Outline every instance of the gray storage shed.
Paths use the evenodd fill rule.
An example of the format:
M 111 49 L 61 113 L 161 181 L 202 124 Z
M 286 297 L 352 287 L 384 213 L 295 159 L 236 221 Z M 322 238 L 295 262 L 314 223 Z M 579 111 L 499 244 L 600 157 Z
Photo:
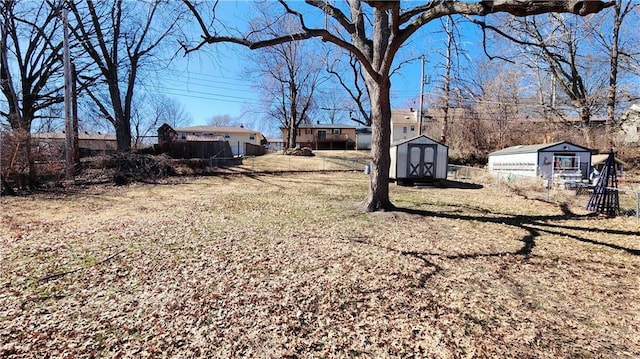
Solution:
M 422 135 L 413 138 L 394 143 L 390 149 L 391 160 L 390 171 L 390 179 L 395 180 L 397 184 L 420 182 L 429 182 L 441 180 L 445 180 L 447 176 L 448 156 L 448 146 L 444 145 L 426 136 Z

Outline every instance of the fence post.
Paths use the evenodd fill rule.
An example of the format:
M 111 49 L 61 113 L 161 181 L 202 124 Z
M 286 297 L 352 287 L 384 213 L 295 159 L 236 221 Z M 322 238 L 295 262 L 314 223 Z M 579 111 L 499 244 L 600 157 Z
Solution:
M 640 191 L 635 191 L 636 197 L 636 219 L 639 220 L 640 218 Z

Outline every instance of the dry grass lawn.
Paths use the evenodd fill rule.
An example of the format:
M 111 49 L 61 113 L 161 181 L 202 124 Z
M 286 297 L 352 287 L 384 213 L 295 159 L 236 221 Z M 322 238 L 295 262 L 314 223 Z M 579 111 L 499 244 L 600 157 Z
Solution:
M 587 216 L 580 208 L 562 209 L 555 205 L 489 189 L 391 187 L 392 201 L 403 210 L 362 215 L 356 207 L 366 191 L 368 178 L 359 171 L 352 172 L 194 178 L 171 184 L 90 187 L 71 193 L 1 199 L 0 276 L 0 357 L 19 358 L 70 357 L 214 357 L 307 358 L 311 357 L 546 358 L 639 358 L 640 354 L 640 222 L 631 217 L 608 219 Z

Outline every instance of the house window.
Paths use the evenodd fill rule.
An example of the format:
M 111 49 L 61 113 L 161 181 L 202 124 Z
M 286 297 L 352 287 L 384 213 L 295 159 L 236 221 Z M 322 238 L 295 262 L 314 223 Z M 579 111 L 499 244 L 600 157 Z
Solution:
M 319 140 L 320 138 L 321 140 L 326 139 L 327 135 L 327 131 L 325 130 L 318 130 L 317 136 Z
M 406 134 L 407 132 L 407 127 L 405 126 L 403 126 L 403 131 L 402 132 Z
M 333 134 L 341 134 L 341 129 L 333 129 Z
M 305 134 L 310 135 L 308 134 L 312 134 L 312 129 L 305 129 Z
M 413 131 L 411 132 L 415 131 L 415 126 L 413 125 L 411 126 L 410 127 L 410 131 Z
M 255 135 L 250 135 L 249 138 L 251 140 L 255 140 Z
M 181 138 L 182 140 L 186 140 L 186 133 L 181 133 Z
M 226 139 L 230 138 L 230 134 L 229 133 L 225 133 L 224 138 L 226 138 Z
M 301 135 L 301 131 L 300 128 L 297 128 L 296 131 L 296 135 L 299 136 Z
M 577 170 L 580 168 L 579 157 L 573 154 L 558 154 L 554 156 L 554 167 L 553 165 L 554 170 Z

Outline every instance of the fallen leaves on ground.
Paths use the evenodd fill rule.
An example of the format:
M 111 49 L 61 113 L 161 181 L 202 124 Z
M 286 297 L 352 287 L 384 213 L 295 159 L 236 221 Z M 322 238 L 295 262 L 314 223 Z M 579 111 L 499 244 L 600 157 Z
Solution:
M 640 223 L 633 218 L 602 219 L 572 208 L 573 215 L 566 215 L 556 205 L 490 189 L 390 187 L 392 200 L 402 210 L 368 214 L 358 213 L 358 204 L 367 189 L 367 177 L 359 172 L 242 177 L 208 177 L 175 184 L 91 187 L 74 194 L 2 198 L 2 233 L 0 240 L 0 357 L 27 357 L 411 357 L 450 358 L 491 357 L 582 358 L 603 357 L 633 358 L 640 355 Z

